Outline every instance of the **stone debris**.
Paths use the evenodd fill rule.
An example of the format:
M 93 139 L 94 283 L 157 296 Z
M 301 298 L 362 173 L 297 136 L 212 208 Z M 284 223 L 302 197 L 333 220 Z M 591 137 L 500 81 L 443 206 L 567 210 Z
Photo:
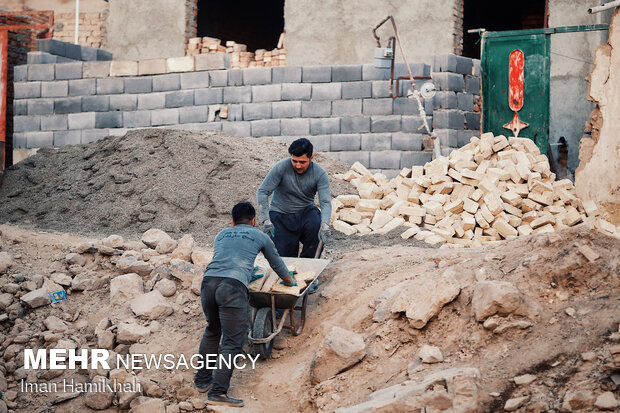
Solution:
M 607 392 L 603 393 L 596 398 L 594 405 L 598 408 L 604 410 L 616 410 L 618 407 L 618 402 L 615 398 L 614 394 L 608 390 Z
M 85 402 L 86 406 L 96 410 L 102 410 L 107 409 L 111 405 L 115 395 L 115 392 L 107 391 L 98 391 L 94 390 L 85 394 Z M 109 383 L 109 380 L 102 376 L 97 376 L 92 379 L 92 383 L 98 383 L 98 386 L 105 386 L 105 383 Z
M 366 348 L 363 337 L 359 334 L 336 326 L 333 326 L 319 347 L 312 361 L 310 373 L 312 383 L 316 384 L 336 375 L 342 371 L 351 367 L 356 364 L 366 356 Z
M 518 385 L 527 385 L 535 381 L 537 377 L 531 374 L 527 374 L 525 375 L 518 376 L 513 378 L 513 381 Z
M 521 407 L 529 398 L 529 396 L 521 396 L 523 397 L 512 398 L 506 401 L 504 408 L 505 411 L 515 411 Z
M 476 320 L 482 322 L 488 318 L 496 314 L 506 316 L 512 314 L 535 318 L 538 312 L 533 302 L 525 296 L 510 282 L 486 280 L 476 283 L 472 300 L 472 305 Z
M 444 361 L 444 357 L 441 351 L 438 347 L 427 345 L 423 345 L 418 354 L 418 357 L 423 361 L 421 362 L 430 364 L 434 363 L 439 363 Z
M 118 235 L 111 235 L 101 240 L 101 242 L 104 246 L 117 249 L 123 249 L 124 247 L 124 240 L 122 236 Z
M 130 307 L 136 316 L 146 319 L 151 320 L 164 318 L 173 313 L 173 309 L 170 303 L 166 299 L 157 289 L 148 293 L 136 296 L 130 303 Z
M 612 235 L 620 236 L 620 230 L 610 223 L 600 218 L 596 206 L 592 201 L 582 202 L 575 194 L 573 183 L 567 179 L 555 181 L 555 175 L 550 170 L 548 159 L 530 139 L 498 136 L 486 132 L 480 138 L 472 137 L 469 144 L 451 152 L 448 157 L 440 157 L 424 165 L 403 169 L 398 176 L 390 180 L 381 173 L 373 174 L 359 162 L 354 163 L 348 172 L 336 176 L 354 185 L 360 195 L 341 195 L 333 199 L 332 224 L 334 229 L 348 235 L 385 234 L 398 228 L 405 229 L 400 236 L 405 240 L 413 237 L 431 244 L 446 243 L 453 247 L 478 246 L 519 236 L 553 231 L 583 223 Z M 590 261 L 596 255 L 587 250 L 587 245 L 584 254 Z
M 117 276 L 110 281 L 110 300 L 111 304 L 118 304 L 122 305 L 126 304 L 134 298 L 144 293 L 144 284 L 142 279 L 138 274 L 132 273 Z
M 117 332 L 117 341 L 122 344 L 132 344 L 138 342 L 142 339 L 146 337 L 150 334 L 150 329 L 133 322 L 131 323 L 123 322 L 118 325 Z
M 154 288 L 158 290 L 164 297 L 168 297 L 172 296 L 176 293 L 177 289 L 176 284 L 175 282 L 171 280 L 166 278 L 161 280 L 156 283 Z
M 50 294 L 47 288 L 43 287 L 30 292 L 26 294 L 21 297 L 21 301 L 33 308 L 35 308 L 50 304 L 51 302 Z
M 14 265 L 14 261 L 13 256 L 9 253 L 5 251 L 0 251 L 0 274 L 4 274 L 8 272 L 9 268 Z

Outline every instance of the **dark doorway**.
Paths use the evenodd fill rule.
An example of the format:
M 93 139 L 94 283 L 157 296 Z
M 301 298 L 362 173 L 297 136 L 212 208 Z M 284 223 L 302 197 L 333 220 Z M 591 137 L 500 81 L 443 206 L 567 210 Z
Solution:
M 208 36 L 217 38 L 222 40 L 222 44 L 230 40 L 247 45 L 247 50 L 265 49 L 270 50 L 276 48 L 280 35 L 284 29 L 284 0 L 259 1 L 253 0 L 234 0 L 226 1 L 198 0 L 197 33 L 199 37 Z
M 464 0 L 463 28 L 464 32 L 463 41 L 463 56 L 480 59 L 480 53 L 479 33 L 467 33 L 468 30 L 482 28 L 491 31 L 519 30 L 545 28 L 546 0 L 499 1 L 495 0 Z

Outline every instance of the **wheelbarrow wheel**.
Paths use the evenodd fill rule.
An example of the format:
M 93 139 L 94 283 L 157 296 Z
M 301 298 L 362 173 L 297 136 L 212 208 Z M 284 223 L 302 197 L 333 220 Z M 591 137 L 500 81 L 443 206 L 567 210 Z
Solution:
M 257 310 L 254 320 L 253 327 L 253 338 L 267 338 L 273 331 L 272 315 L 271 308 L 267 307 L 264 307 Z M 254 344 L 254 353 L 260 356 L 261 358 L 266 360 L 270 357 L 273 347 L 273 339 L 270 342 L 262 344 Z

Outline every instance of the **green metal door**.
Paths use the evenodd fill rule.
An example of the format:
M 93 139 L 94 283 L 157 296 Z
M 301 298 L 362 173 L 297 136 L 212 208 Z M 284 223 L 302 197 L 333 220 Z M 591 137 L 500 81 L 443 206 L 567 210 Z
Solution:
M 513 132 L 504 126 L 512 121 L 515 113 L 509 106 L 509 61 L 511 53 L 517 50 L 523 51 L 524 63 L 524 75 L 522 85 L 522 106 L 517 112 L 518 120 L 529 125 L 520 131 L 518 136 L 532 139 L 540 149 L 541 153 L 547 154 L 549 132 L 550 68 L 550 37 L 545 34 L 517 35 L 513 32 L 506 32 L 505 36 L 500 32 L 487 33 L 483 36 L 482 59 L 483 113 L 483 132 L 492 132 L 496 135 L 513 136 Z

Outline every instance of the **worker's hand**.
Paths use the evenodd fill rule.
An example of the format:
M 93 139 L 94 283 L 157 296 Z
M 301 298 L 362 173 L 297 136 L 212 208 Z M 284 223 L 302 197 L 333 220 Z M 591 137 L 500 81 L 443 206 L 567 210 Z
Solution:
M 323 243 L 324 244 L 328 244 L 329 241 L 331 237 L 331 230 L 328 223 L 323 222 L 321 225 L 318 236 L 319 238 Z
M 272 238 L 274 238 L 275 234 L 275 229 L 273 223 L 268 219 L 263 222 L 263 232 L 270 236 Z
M 256 265 L 253 269 L 253 273 L 251 277 L 250 282 L 251 283 L 265 276 L 264 275 L 263 273 L 257 273 L 258 269 L 260 269 Z
M 281 281 L 280 280 L 280 284 L 284 285 L 288 287 L 296 286 L 298 285 L 296 281 L 293 276 L 293 272 L 291 271 L 290 271 L 288 276 Z

